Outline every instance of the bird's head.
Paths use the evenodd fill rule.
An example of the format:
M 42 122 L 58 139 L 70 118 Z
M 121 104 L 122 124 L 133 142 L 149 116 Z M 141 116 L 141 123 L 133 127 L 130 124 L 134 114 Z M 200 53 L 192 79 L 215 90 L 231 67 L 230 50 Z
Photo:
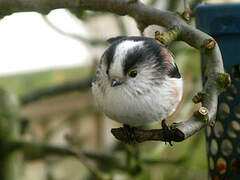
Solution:
M 143 37 L 121 37 L 114 40 L 109 48 L 105 52 L 102 57 L 100 63 L 101 69 L 107 78 L 108 83 L 110 88 L 126 88 L 130 89 L 139 93 L 143 93 L 145 90 L 150 89 L 154 86 L 160 86 L 163 81 L 168 77 L 179 78 L 181 77 L 177 67 L 169 50 L 163 45 L 155 40 L 151 38 Z

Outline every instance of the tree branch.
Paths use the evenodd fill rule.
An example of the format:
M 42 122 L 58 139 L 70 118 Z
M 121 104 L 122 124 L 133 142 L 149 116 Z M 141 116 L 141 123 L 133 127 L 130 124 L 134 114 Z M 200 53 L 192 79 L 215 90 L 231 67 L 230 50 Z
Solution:
M 216 78 L 220 73 L 224 73 L 222 58 L 218 45 L 212 37 L 188 25 L 178 14 L 167 11 L 162 11 L 143 4 L 138 1 L 133 1 L 129 4 L 129 0 L 41 0 L 37 1 L 23 0 L 8 0 L 10 1 L 0 0 L 0 11 L 2 16 L 11 14 L 15 12 L 19 12 L 36 11 L 45 14 L 51 10 L 59 8 L 76 9 L 76 8 L 88 10 L 109 12 L 120 15 L 128 15 L 135 19 L 139 23 L 144 24 L 146 27 L 153 24 L 163 26 L 169 29 L 174 28 L 172 27 L 179 29 L 179 33 L 178 40 L 182 40 L 194 47 L 200 50 L 203 54 L 205 62 L 206 70 L 204 74 L 206 81 L 202 92 L 207 94 L 209 96 L 202 103 L 203 107 L 208 108 L 209 122 L 199 120 L 199 118 L 193 116 L 187 121 L 174 125 L 174 129 L 178 129 L 170 132 L 174 134 L 168 137 L 174 138 L 169 141 L 176 139 L 174 132 L 177 131 L 181 132 L 179 138 L 183 140 L 189 137 L 210 123 L 215 119 L 217 109 L 218 93 L 218 85 L 216 82 Z M 184 138 L 182 138 L 182 134 L 184 134 Z
M 159 41 L 163 44 L 167 46 L 177 39 L 179 36 L 180 31 L 179 30 L 178 28 L 173 27 L 173 28 L 166 32 L 162 32 L 156 31 L 155 34 L 155 39 Z
M 139 143 L 146 141 L 164 141 L 168 140 L 172 141 L 179 142 L 184 140 L 184 134 L 176 128 L 170 130 L 166 129 L 158 129 L 144 130 L 136 128 L 133 128 L 134 138 L 134 140 L 138 142 Z M 117 139 L 122 141 L 126 143 L 129 143 L 129 138 L 126 132 L 125 131 L 124 127 L 122 128 L 113 128 L 111 131 L 111 132 Z
M 29 12 L 33 11 L 38 12 L 44 14 L 52 10 L 61 8 L 72 9 L 77 9 L 81 10 L 83 9 L 88 10 L 109 12 L 120 15 L 128 15 L 134 18 L 138 22 L 144 23 L 146 26 L 154 24 L 158 25 L 163 26 L 169 29 L 174 27 L 178 27 L 181 30 L 180 39 L 186 42 L 190 45 L 198 49 L 199 50 L 205 39 L 212 39 L 210 36 L 190 26 L 184 22 L 184 20 L 175 13 L 168 11 L 162 11 L 146 5 L 140 2 L 128 3 L 128 0 L 41 0 L 37 1 L 25 0 L 10 0 L 8 1 L 0 0 L 0 11 L 2 16 L 9 15 L 13 13 L 20 12 Z
M 59 85 L 51 86 L 36 90 L 32 92 L 28 93 L 20 98 L 20 101 L 22 105 L 26 105 L 30 103 L 34 102 L 40 99 L 45 97 L 54 96 L 71 92 L 76 91 L 81 91 L 89 89 L 91 86 L 92 76 L 90 76 L 85 79 L 81 80 L 77 80 L 70 82 L 65 83 L 61 85 Z
M 100 39 L 88 39 L 84 37 L 77 34 L 71 33 L 66 32 L 62 30 L 53 24 L 47 17 L 48 16 L 42 15 L 43 20 L 54 30 L 58 33 L 65 36 L 81 41 L 84 43 L 94 46 L 101 45 L 106 45 L 109 44 L 105 41 Z

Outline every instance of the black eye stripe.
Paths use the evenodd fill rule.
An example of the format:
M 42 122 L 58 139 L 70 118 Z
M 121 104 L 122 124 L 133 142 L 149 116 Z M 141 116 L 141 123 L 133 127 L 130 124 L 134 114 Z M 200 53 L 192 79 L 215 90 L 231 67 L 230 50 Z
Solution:
M 124 63 L 124 74 L 125 74 L 131 69 L 146 61 L 147 60 L 151 61 L 154 60 L 158 66 L 161 66 L 163 62 L 163 58 L 162 60 L 160 45 L 157 43 L 152 39 L 147 39 L 146 41 L 145 39 L 143 46 L 138 46 L 130 50 L 129 49 L 128 55 L 125 60 Z
M 126 40 L 139 41 L 148 40 L 152 38 L 143 37 L 133 36 L 127 36 L 129 37 L 125 37 L 117 39 L 114 41 L 113 42 L 110 47 L 106 50 L 104 54 L 105 58 L 105 62 L 107 67 L 108 72 L 110 68 L 112 63 L 113 63 L 113 59 L 116 49 L 117 46 L 122 42 Z M 107 71 L 106 72 L 107 74 Z
M 129 49 L 129 51 L 123 62 L 123 72 L 125 76 L 131 68 L 137 68 L 140 64 L 145 63 L 149 63 L 146 61 L 150 61 L 148 62 L 156 64 L 157 71 L 169 76 L 170 77 L 179 78 L 181 77 L 177 67 L 176 67 L 169 65 L 171 64 L 167 65 L 166 61 L 169 59 L 165 59 L 169 56 L 164 56 L 164 53 L 169 53 L 167 49 L 162 44 L 151 38 L 143 37 L 129 36 L 131 37 L 121 38 L 113 42 L 110 47 L 106 50 L 103 56 L 105 56 L 103 59 L 106 66 L 107 66 L 106 73 L 107 74 L 108 74 L 112 64 L 113 64 L 114 59 L 113 59 L 116 49 L 117 46 L 124 41 L 128 40 L 135 41 L 144 41 L 143 45 L 137 46 L 131 49 Z
M 113 43 L 112 46 L 110 46 L 107 50 L 106 52 L 105 50 L 105 56 L 107 68 L 106 72 L 108 75 L 110 67 L 113 61 L 113 56 L 114 56 L 117 44 L 115 43 Z
M 128 55 L 125 59 L 123 66 L 123 70 L 125 75 L 127 74 L 130 69 L 138 67 L 137 66 L 137 64 L 141 63 L 145 58 L 143 53 L 141 52 L 141 48 L 139 47 L 134 47 L 133 49 L 129 50 Z

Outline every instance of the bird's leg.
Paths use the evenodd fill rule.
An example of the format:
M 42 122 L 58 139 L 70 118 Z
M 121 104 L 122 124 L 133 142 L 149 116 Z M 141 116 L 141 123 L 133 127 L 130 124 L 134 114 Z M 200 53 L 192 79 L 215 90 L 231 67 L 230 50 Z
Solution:
M 169 140 L 169 135 L 168 131 L 171 131 L 171 128 L 167 123 L 165 119 L 163 120 L 162 120 L 161 124 L 163 129 L 165 130 L 163 134 L 164 135 L 165 143 L 166 145 L 167 141 L 171 147 L 172 145 L 171 140 Z
M 128 141 L 127 143 L 130 144 L 135 144 L 136 142 L 135 134 L 134 131 L 135 127 L 131 127 L 128 125 L 124 124 L 123 127 L 125 135 L 126 134 Z

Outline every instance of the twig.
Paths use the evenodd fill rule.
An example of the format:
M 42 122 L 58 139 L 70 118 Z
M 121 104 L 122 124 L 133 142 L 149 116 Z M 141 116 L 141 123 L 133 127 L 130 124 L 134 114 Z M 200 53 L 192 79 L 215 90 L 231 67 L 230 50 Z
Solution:
M 166 165 L 164 164 L 169 165 L 178 165 L 187 161 L 188 159 L 188 157 L 184 156 L 176 160 L 164 159 L 156 159 L 158 158 L 154 159 L 144 158 L 143 161 L 145 164 L 148 164 L 155 165 L 153 164 L 157 165 L 162 164 Z
M 180 31 L 176 26 L 176 28 L 174 27 L 169 30 L 170 31 L 162 32 L 156 31 L 155 34 L 155 39 L 159 41 L 163 44 L 167 46 L 167 45 L 171 44 L 171 42 L 175 41 L 179 37 Z
M 140 143 L 146 141 L 172 141 L 179 142 L 184 140 L 184 135 L 179 129 L 175 128 L 170 130 L 166 129 L 158 129 L 144 130 L 136 128 L 133 128 L 134 137 L 137 142 Z M 129 138 L 125 132 L 124 128 L 113 128 L 111 131 L 111 132 L 117 139 L 122 141 L 128 144 Z
M 124 36 L 127 35 L 127 30 L 125 25 L 122 19 L 118 16 L 114 16 L 116 20 L 117 24 L 121 34 L 122 35 Z
M 110 14 L 106 12 L 101 12 L 91 11 L 87 11 L 87 14 L 85 18 L 84 16 L 84 20 L 88 20 L 98 17 L 108 16 Z M 76 10 L 78 10 L 77 8 Z
M 198 92 L 192 99 L 192 100 L 195 104 L 200 103 L 201 103 L 205 100 L 207 99 L 205 98 L 209 98 L 206 96 L 208 95 L 202 92 Z
M 91 83 L 95 73 L 96 67 L 96 62 L 94 59 L 94 62 L 92 66 L 89 74 L 86 78 L 78 80 L 68 82 L 61 85 L 58 85 L 46 87 L 41 89 L 35 90 L 26 94 L 21 97 L 20 96 L 20 101 L 21 105 L 26 105 L 30 103 L 34 102 L 40 99 L 45 97 L 54 96 L 71 92 L 76 91 L 83 91 L 88 89 L 91 87 Z
M 191 12 L 189 2 L 189 0 L 184 0 L 184 11 L 183 16 L 185 20 L 189 21 L 191 16 Z
M 22 105 L 26 105 L 30 103 L 34 102 L 45 97 L 54 96 L 71 92 L 76 91 L 83 91 L 89 89 L 91 86 L 92 76 L 90 76 L 85 79 L 81 80 L 77 80 L 65 83 L 61 85 L 59 85 L 51 86 L 36 90 L 32 92 L 28 93 L 21 97 L 20 96 L 20 101 Z
M 145 5 L 139 1 L 135 3 L 129 4 L 127 0 L 83 0 L 79 1 L 75 0 L 60 0 L 62 1 L 55 0 L 37 1 L 33 1 L 29 4 L 29 0 L 21 0 L 21 6 L 17 0 L 5 1 L 0 1 L 0 11 L 2 16 L 8 15 L 17 12 L 26 12 L 33 11 L 42 13 L 43 12 L 50 11 L 55 9 L 62 8 L 71 9 L 76 8 L 96 11 L 109 12 L 120 15 L 128 15 L 134 18 L 138 22 L 142 22 L 147 25 L 151 25 L 154 24 L 166 27 L 167 28 L 171 28 L 175 26 L 179 27 L 181 31 L 180 39 L 186 42 L 190 45 L 200 50 L 203 40 L 210 38 L 210 36 L 188 25 L 175 13 L 167 11 L 162 11 L 149 6 Z
M 99 39 L 89 39 L 84 37 L 77 34 L 69 33 L 62 30 L 55 25 L 48 19 L 46 15 L 42 15 L 43 20 L 54 30 L 60 34 L 77 40 L 82 41 L 82 42 L 93 46 L 102 45 L 107 45 L 107 42 L 103 40 Z
M 209 119 L 207 118 L 209 118 L 208 115 L 208 109 L 204 107 L 200 107 L 199 110 L 194 113 L 194 116 L 200 120 L 201 122 L 201 120 L 206 122 L 207 123 Z

